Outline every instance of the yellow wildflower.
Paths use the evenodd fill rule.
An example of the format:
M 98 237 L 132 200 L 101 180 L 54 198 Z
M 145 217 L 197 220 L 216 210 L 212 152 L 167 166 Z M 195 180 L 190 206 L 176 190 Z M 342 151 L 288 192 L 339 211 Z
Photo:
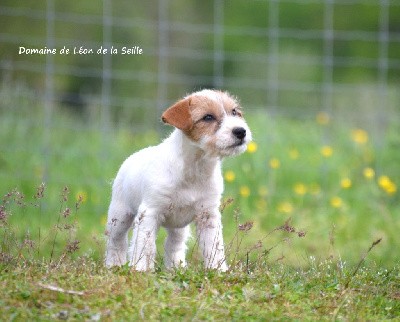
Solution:
M 257 151 L 258 147 L 257 143 L 256 143 L 253 141 L 252 141 L 248 144 L 247 148 L 247 152 L 250 153 L 255 153 Z
M 88 197 L 88 196 L 87 192 L 83 190 L 79 190 L 76 194 L 75 197 L 77 202 L 78 201 L 80 200 L 81 203 L 85 203 L 87 201 Z
M 328 113 L 324 112 L 319 112 L 316 116 L 316 120 L 318 124 L 323 125 L 327 125 L 330 121 L 330 115 Z
M 232 182 L 234 181 L 236 177 L 235 173 L 231 170 L 229 170 L 225 172 L 224 177 L 227 183 L 228 182 Z
M 340 183 L 340 184 L 343 189 L 347 189 L 351 187 L 352 186 L 352 182 L 350 178 L 343 178 Z
M 392 195 L 396 193 L 397 191 L 397 186 L 393 183 L 388 187 L 386 189 L 386 193 L 390 195 Z
M 364 144 L 368 142 L 368 134 L 365 130 L 361 129 L 355 129 L 351 131 L 351 137 L 354 142 L 358 144 Z
M 366 179 L 370 179 L 374 178 L 375 174 L 375 172 L 372 168 L 368 167 L 363 169 L 363 174 Z
M 240 189 L 240 195 L 245 198 L 249 197 L 251 192 L 250 191 L 250 190 L 248 186 L 241 186 Z
M 278 206 L 278 210 L 279 212 L 288 214 L 292 212 L 293 211 L 293 207 L 291 203 L 286 201 L 281 203 Z
M 325 145 L 324 147 L 323 145 L 320 151 L 323 157 L 328 158 L 332 156 L 333 152 L 333 150 L 331 146 Z
M 383 175 L 378 178 L 378 183 L 380 187 L 384 188 L 388 186 L 388 184 L 389 186 L 391 181 L 388 176 L 384 175 Z
M 294 160 L 298 159 L 299 157 L 299 151 L 296 149 L 294 148 L 290 150 L 289 153 L 289 157 Z
M 343 203 L 342 199 L 340 197 L 334 196 L 336 197 L 332 197 L 330 201 L 330 205 L 335 208 L 339 208 L 342 207 Z
M 378 184 L 387 194 L 392 195 L 396 193 L 397 191 L 397 187 L 396 185 L 388 176 L 384 175 L 382 176 L 380 176 L 378 180 Z
M 272 169 L 278 169 L 280 167 L 281 163 L 280 163 L 279 159 L 275 158 L 272 158 L 271 160 L 270 158 L 269 165 Z
M 296 194 L 302 196 L 306 194 L 307 190 L 306 186 L 302 183 L 298 183 L 294 185 L 293 189 Z

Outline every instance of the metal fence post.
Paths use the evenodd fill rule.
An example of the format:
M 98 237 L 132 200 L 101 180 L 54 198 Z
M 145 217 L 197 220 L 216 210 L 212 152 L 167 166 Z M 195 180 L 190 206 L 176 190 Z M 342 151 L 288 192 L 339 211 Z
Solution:
M 214 44 L 213 59 L 214 59 L 213 66 L 213 87 L 221 89 L 224 85 L 224 33 L 224 0 L 214 0 L 214 32 L 213 36 L 214 40 Z
M 110 130 L 110 99 L 111 91 L 112 69 L 112 56 L 110 52 L 112 41 L 112 26 L 113 22 L 112 15 L 112 4 L 110 0 L 103 0 L 103 47 L 108 49 L 108 53 L 103 55 L 102 60 L 102 77 L 101 100 L 101 116 L 100 121 L 102 137 L 102 142 L 103 146 L 101 154 L 105 159 L 108 143 L 108 134 Z
M 168 23 L 168 0 L 158 0 L 158 67 L 158 72 L 157 79 L 158 77 L 157 88 L 157 111 L 158 116 L 161 116 L 162 111 L 166 108 L 168 96 L 168 76 L 167 78 L 168 70 L 168 38 L 169 34 Z M 158 120 L 157 125 L 158 134 L 161 136 L 162 132 L 162 124 Z
M 54 107 L 54 59 L 53 55 L 46 55 L 45 82 L 44 109 L 44 130 L 43 145 L 44 165 L 42 177 L 42 181 L 45 182 L 49 181 L 49 168 L 51 149 L 52 116 Z M 54 0 L 47 0 L 46 7 L 46 43 L 48 48 L 54 48 L 54 16 L 55 18 Z

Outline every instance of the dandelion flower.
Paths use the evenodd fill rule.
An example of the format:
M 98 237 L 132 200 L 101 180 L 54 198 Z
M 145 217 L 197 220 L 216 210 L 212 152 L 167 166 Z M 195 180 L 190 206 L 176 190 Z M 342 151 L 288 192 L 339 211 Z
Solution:
M 390 185 L 391 181 L 388 176 L 384 175 L 383 175 L 378 178 L 378 185 L 382 188 L 384 189 Z
M 294 185 L 293 189 L 296 194 L 302 196 L 306 194 L 307 190 L 306 186 L 302 183 L 298 183 Z
M 385 189 L 386 193 L 390 195 L 392 195 L 396 193 L 397 191 L 397 186 L 393 183 Z
M 378 180 L 378 184 L 388 195 L 392 195 L 396 193 L 397 191 L 397 187 L 396 185 L 388 176 L 384 175 L 382 176 L 380 176 Z
M 342 199 L 340 197 L 334 196 L 336 197 L 332 197 L 330 201 L 330 205 L 334 208 L 338 208 L 342 207 L 343 203 Z
M 76 200 L 77 201 L 81 201 L 79 202 L 84 203 L 88 200 L 88 196 L 87 192 L 83 190 L 79 190 L 76 194 L 75 196 Z
M 352 182 L 350 178 L 343 178 L 340 183 L 340 184 L 343 189 L 347 189 L 351 187 L 352 186 Z
M 333 152 L 333 150 L 331 146 L 325 145 L 324 147 L 323 145 L 320 151 L 323 157 L 328 158 L 332 156 Z
M 252 141 L 248 144 L 247 148 L 247 152 L 250 153 L 255 153 L 257 151 L 258 147 L 257 143 L 256 143 Z
M 288 214 L 292 212 L 293 211 L 293 207 L 291 203 L 286 201 L 281 203 L 280 203 L 277 208 L 279 212 Z
M 295 160 L 299 158 L 299 151 L 296 149 L 294 148 L 290 150 L 289 153 L 289 157 L 293 160 Z
M 239 191 L 241 196 L 245 198 L 249 197 L 251 192 L 250 191 L 250 190 L 248 186 L 242 186 L 240 187 L 240 191 Z
M 366 144 L 368 141 L 368 134 L 365 130 L 361 129 L 355 129 L 351 131 L 351 137 L 354 142 L 361 145 L 364 144 Z
M 280 159 L 274 158 L 272 158 L 269 162 L 269 166 L 273 169 L 277 169 L 279 168 L 281 164 L 279 160 Z
M 324 112 L 319 112 L 316 116 L 316 120 L 318 124 L 323 125 L 327 125 L 330 121 L 330 115 L 328 113 Z
M 363 169 L 363 174 L 366 179 L 370 179 L 374 178 L 375 174 L 375 172 L 372 168 L 368 167 Z
M 231 170 L 227 170 L 229 171 L 226 171 L 224 177 L 227 183 L 228 182 L 232 182 L 234 181 L 236 177 L 235 173 Z

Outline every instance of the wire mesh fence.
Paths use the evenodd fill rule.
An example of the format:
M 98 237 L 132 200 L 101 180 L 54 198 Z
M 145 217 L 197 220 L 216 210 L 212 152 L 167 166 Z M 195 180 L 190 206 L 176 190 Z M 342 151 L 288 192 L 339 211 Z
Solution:
M 368 114 L 368 122 L 363 126 L 372 128 L 383 138 L 385 129 L 380 125 L 398 117 L 400 97 L 398 88 L 400 79 L 400 2 L 396 0 L 320 0 L 198 1 L 188 4 L 175 0 L 154 0 L 144 3 L 125 1 L 117 3 L 105 0 L 99 4 L 87 3 L 78 5 L 56 0 L 48 0 L 42 3 L 19 3 L 4 1 L 0 8 L 0 47 L 0 67 L 4 93 L 12 88 L 16 95 L 41 106 L 45 114 L 43 145 L 48 146 L 60 104 L 91 121 L 91 114 L 99 118 L 96 126 L 105 138 L 113 126 L 129 127 L 134 132 L 153 128 L 161 132 L 159 118 L 162 110 L 187 92 L 206 87 L 227 89 L 239 97 L 246 110 L 252 113 L 266 112 L 272 119 L 275 115 L 298 118 L 314 118 L 317 112 L 322 111 L 342 119 L 357 122 Z M 35 50 L 54 49 L 57 54 L 41 54 Z M 64 125 L 80 131 L 85 130 L 72 123 Z

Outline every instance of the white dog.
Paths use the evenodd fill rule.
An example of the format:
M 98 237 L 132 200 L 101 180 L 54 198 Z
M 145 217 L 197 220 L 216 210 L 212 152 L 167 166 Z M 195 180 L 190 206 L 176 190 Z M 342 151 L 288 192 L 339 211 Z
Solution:
M 226 92 L 211 90 L 203 90 L 191 94 L 179 101 L 163 113 L 162 120 L 176 128 L 169 137 L 157 146 L 146 148 L 130 156 L 122 165 L 113 183 L 112 200 L 109 208 L 106 234 L 108 238 L 105 261 L 106 266 L 123 265 L 129 260 L 129 264 L 137 271 L 153 270 L 156 252 L 156 235 L 160 226 L 166 227 L 168 234 L 165 244 L 165 266 L 169 268 L 185 265 L 186 242 L 190 234 L 189 223 L 195 221 L 198 241 L 204 260 L 205 267 L 227 271 L 225 259 L 222 231 L 221 216 L 219 209 L 221 195 L 223 191 L 223 180 L 221 172 L 221 157 L 236 155 L 245 151 L 248 143 L 251 139 L 251 133 L 243 117 L 238 101 Z M 128 254 L 128 230 L 134 226 L 132 239 Z

